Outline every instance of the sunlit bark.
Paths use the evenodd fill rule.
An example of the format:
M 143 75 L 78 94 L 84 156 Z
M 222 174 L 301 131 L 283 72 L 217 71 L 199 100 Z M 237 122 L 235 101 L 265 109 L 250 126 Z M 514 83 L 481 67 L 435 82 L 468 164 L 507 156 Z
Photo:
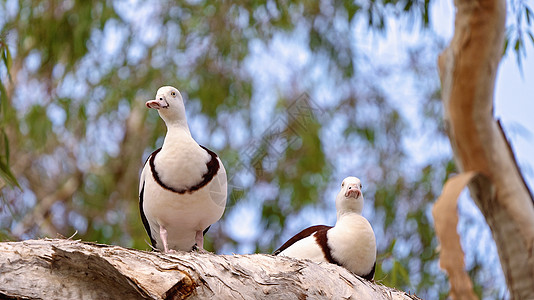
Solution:
M 497 247 L 509 290 L 514 299 L 534 299 L 534 259 L 533 255 L 534 231 L 534 211 L 533 200 L 519 171 L 516 161 L 500 125 L 493 115 L 493 99 L 497 69 L 502 56 L 505 28 L 506 0 L 471 1 L 455 1 L 456 8 L 455 33 L 449 47 L 440 55 L 439 62 L 446 125 L 456 161 L 461 172 L 476 171 L 488 177 L 492 184 L 475 181 L 469 185 L 471 195 L 483 213 L 492 231 Z
M 219 255 L 181 252 L 167 255 L 124 248 L 69 240 L 30 240 L 22 242 L 0 243 L 0 298 L 51 299 L 231 299 L 420 299 L 406 293 L 376 284 L 352 275 L 345 269 L 336 265 L 326 263 L 320 264 L 269 255 Z

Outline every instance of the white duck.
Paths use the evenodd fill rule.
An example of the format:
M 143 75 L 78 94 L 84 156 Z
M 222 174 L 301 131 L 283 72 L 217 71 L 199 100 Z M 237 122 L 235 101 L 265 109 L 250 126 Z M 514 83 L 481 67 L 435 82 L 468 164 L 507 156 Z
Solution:
M 273 254 L 303 259 L 309 259 L 316 262 L 329 262 L 339 265 L 360 276 L 369 280 L 373 279 L 376 265 L 376 244 L 374 232 L 369 222 L 361 215 L 364 201 L 361 190 L 362 186 L 360 179 L 353 177 L 348 177 L 343 180 L 339 193 L 336 198 L 337 220 L 335 226 L 317 225 L 305 229 L 290 239 Z
M 162 147 L 153 152 L 146 161 L 140 177 L 139 194 L 139 204 L 142 221 L 153 246 L 167 253 L 177 250 L 189 251 L 196 247 L 203 249 L 203 236 L 210 226 L 221 218 L 225 208 L 227 195 L 227 179 L 225 169 L 221 161 L 214 152 L 198 144 L 192 137 L 187 122 L 183 100 L 180 93 L 175 87 L 165 86 L 158 89 L 155 100 L 146 101 L 146 106 L 157 110 L 167 127 L 167 133 Z

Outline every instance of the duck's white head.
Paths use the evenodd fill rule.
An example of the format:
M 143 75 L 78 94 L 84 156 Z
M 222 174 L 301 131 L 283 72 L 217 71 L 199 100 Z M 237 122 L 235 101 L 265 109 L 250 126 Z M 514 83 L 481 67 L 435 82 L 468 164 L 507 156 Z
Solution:
M 345 213 L 355 213 L 362 214 L 363 205 L 364 201 L 362 191 L 361 192 L 362 186 L 360 179 L 355 177 L 346 177 L 341 184 L 341 188 L 336 198 L 336 208 L 338 217 Z
M 159 88 L 157 92 L 154 100 L 150 100 L 146 102 L 146 106 L 157 110 L 160 116 L 165 122 L 168 127 L 174 125 L 181 125 L 187 127 L 187 122 L 183 100 L 179 90 L 171 86 L 164 86 Z

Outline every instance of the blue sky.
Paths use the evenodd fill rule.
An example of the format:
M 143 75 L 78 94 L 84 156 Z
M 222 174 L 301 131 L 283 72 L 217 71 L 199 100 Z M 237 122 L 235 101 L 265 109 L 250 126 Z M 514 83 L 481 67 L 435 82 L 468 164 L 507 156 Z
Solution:
M 503 125 L 524 175 L 532 191 L 534 184 L 534 175 L 533 171 L 534 161 L 534 117 L 534 47 L 528 42 L 526 58 L 523 63 L 522 74 L 519 70 L 515 57 L 510 53 L 504 58 L 500 66 L 497 78 L 495 97 L 495 114 L 497 118 L 501 119 Z

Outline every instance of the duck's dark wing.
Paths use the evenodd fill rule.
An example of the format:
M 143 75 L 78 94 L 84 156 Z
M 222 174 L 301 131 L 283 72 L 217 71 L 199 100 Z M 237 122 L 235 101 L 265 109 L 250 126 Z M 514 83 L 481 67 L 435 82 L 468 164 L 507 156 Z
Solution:
M 321 225 L 317 225 L 306 228 L 291 238 L 272 254 L 277 255 L 283 251 L 291 246 L 298 241 L 307 237 L 313 234 L 318 231 L 322 230 L 326 231 L 331 228 L 333 228 L 331 226 Z
M 152 236 L 150 226 L 143 209 L 144 194 L 145 182 L 145 177 L 144 170 L 146 167 L 147 163 L 154 155 L 162 149 L 160 148 L 155 151 L 149 155 L 149 156 L 146 160 L 143 167 L 143 171 L 141 174 L 140 182 L 139 197 L 139 205 L 140 215 L 145 229 L 150 239 L 150 240 L 152 247 L 156 248 L 156 242 L 154 238 Z

